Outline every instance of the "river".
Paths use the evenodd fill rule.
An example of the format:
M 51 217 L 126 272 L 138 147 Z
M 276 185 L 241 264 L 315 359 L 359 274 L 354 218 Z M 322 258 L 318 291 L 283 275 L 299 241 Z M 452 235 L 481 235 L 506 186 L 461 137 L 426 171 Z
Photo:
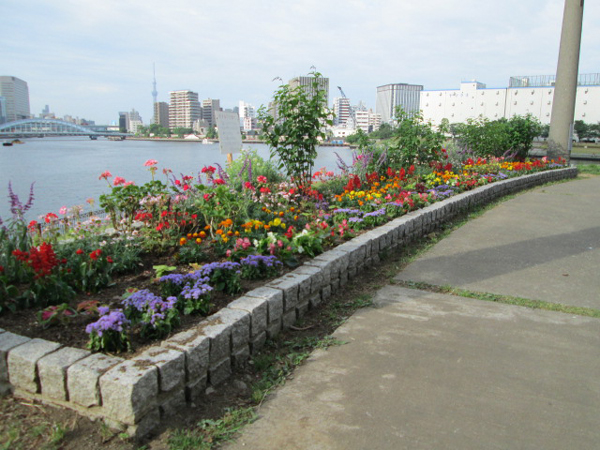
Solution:
M 80 137 L 24 139 L 25 144 L 16 144 L 10 147 L 0 147 L 0 217 L 5 221 L 11 217 L 8 184 L 12 182 L 12 189 L 24 204 L 27 200 L 30 186 L 35 181 L 33 206 L 26 215 L 27 220 L 37 219 L 42 215 L 52 212 L 58 214 L 60 208 L 84 204 L 86 212 L 98 208 L 97 200 L 100 195 L 109 191 L 107 181 L 98 179 L 101 173 L 108 170 L 114 176 L 120 176 L 139 185 L 151 180 L 151 175 L 144 163 L 150 158 L 158 161 L 157 178 L 166 181 L 161 169 L 170 168 L 174 174 L 197 175 L 203 166 L 218 163 L 226 167 L 226 155 L 220 154 L 219 144 L 203 144 L 198 142 L 133 140 L 111 141 L 104 139 L 92 140 Z M 314 169 L 324 168 L 338 172 L 336 152 L 345 162 L 350 162 L 352 151 L 346 147 L 319 147 Z M 243 149 L 255 149 L 262 158 L 269 159 L 269 147 L 264 144 L 244 144 Z M 93 208 L 85 202 L 90 197 L 97 202 Z

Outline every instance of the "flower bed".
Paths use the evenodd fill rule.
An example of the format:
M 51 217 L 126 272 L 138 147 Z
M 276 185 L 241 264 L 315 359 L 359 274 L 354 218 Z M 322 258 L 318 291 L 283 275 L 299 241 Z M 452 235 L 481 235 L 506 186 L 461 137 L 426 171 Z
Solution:
M 175 241 L 177 262 L 201 262 L 219 258 L 224 260 L 195 266 L 191 271 L 164 275 L 147 290 L 131 291 L 126 298 L 110 305 L 97 305 L 80 314 L 89 314 L 90 347 L 96 351 L 116 344 L 116 348 L 127 348 L 126 323 L 136 321 L 138 332 L 154 338 L 169 336 L 166 340 L 131 359 L 95 354 L 39 339 L 29 339 L 7 331 L 0 334 L 1 360 L 5 365 L 0 372 L 0 381 L 11 384 L 18 395 L 39 397 L 80 410 L 86 414 L 102 416 L 114 425 L 126 427 L 130 433 L 144 434 L 163 417 L 186 402 L 192 403 L 208 384 L 218 385 L 266 341 L 338 290 L 365 265 L 378 262 L 380 254 L 427 233 L 462 210 L 534 184 L 576 175 L 576 169 L 543 170 L 553 168 L 549 162 L 515 163 L 482 160 L 466 162 L 459 172 L 438 162 L 429 173 L 416 175 L 414 168 L 345 176 L 342 189 L 327 196 L 328 182 L 336 180 L 325 172 L 315 174 L 319 182 L 302 194 L 286 184 L 273 184 L 249 174 L 237 192 L 232 187 L 233 182 L 209 167 L 202 173 L 208 183 L 191 183 L 191 178 L 173 178 L 169 195 L 154 181 L 134 190 L 120 181 L 112 193 L 117 200 L 126 188 L 131 191 L 113 204 L 113 224 L 124 238 L 154 240 L 154 245 Z M 239 288 L 239 276 L 254 277 L 275 268 L 277 260 L 293 266 L 298 255 L 308 255 L 313 258 L 289 273 L 249 292 L 192 328 L 177 333 L 178 316 L 207 312 L 210 291 L 236 292 Z M 31 247 L 27 257 L 17 251 L 15 261 L 31 271 L 35 282 L 40 280 L 47 290 L 49 277 L 66 283 L 69 266 L 56 255 L 40 265 L 32 253 L 50 254 L 47 244 Z M 78 265 L 87 270 L 104 255 L 104 268 L 119 262 L 118 255 L 96 248 L 73 254 L 88 257 Z M 95 274 L 88 274 L 90 280 L 99 279 Z M 538 172 L 521 178 L 518 174 Z M 55 243 L 55 248 L 72 245 Z M 44 238 L 38 228 L 36 238 Z

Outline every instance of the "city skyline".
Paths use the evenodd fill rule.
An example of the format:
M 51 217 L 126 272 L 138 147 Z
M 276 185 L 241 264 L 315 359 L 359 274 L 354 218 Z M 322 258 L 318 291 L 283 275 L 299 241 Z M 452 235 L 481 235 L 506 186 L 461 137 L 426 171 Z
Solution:
M 280 83 L 308 73 L 313 66 L 331 81 L 330 105 L 336 95 L 335 86 L 341 86 L 354 105 L 361 101 L 374 110 L 377 86 L 402 83 L 423 85 L 425 90 L 454 88 L 461 81 L 476 79 L 490 87 L 507 87 L 510 75 L 555 74 L 564 0 L 508 0 L 502 4 L 463 0 L 425 0 L 416 4 L 400 4 L 391 0 L 369 1 L 326 1 L 302 0 L 276 8 L 266 1 L 251 3 L 237 1 L 206 4 L 185 0 L 171 2 L 145 1 L 118 2 L 109 0 L 84 5 L 70 0 L 58 0 L 54 2 L 5 0 L 0 6 L 3 22 L 0 30 L 2 75 L 17 77 L 28 82 L 32 114 L 38 115 L 47 104 L 58 117 L 69 114 L 107 124 L 118 119 L 119 111 L 137 110 L 148 124 L 153 116 L 153 63 L 156 67 L 158 101 L 169 102 L 169 92 L 188 89 L 200 93 L 198 97 L 220 99 L 222 108 L 233 108 L 242 100 L 256 107 L 267 104 Z M 598 73 L 600 66 L 600 32 L 592 24 L 600 18 L 600 5 L 589 1 L 585 6 L 579 73 Z

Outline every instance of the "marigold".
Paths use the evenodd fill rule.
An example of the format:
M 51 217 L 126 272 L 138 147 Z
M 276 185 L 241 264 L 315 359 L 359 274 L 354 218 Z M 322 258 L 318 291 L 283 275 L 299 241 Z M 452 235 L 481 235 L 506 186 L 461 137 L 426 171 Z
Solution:
M 187 243 L 187 239 L 185 237 L 181 237 L 183 238 L 180 238 L 180 246 L 182 246 L 186 244 Z

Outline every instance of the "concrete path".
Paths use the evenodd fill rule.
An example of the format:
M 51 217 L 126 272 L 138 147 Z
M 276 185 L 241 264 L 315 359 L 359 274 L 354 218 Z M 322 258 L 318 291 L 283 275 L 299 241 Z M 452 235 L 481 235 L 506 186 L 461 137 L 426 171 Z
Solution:
M 600 319 L 494 303 L 409 289 L 391 285 L 375 293 L 375 308 L 362 309 L 334 333 L 347 344 L 314 352 L 308 363 L 301 367 L 290 381 L 259 409 L 260 419 L 247 427 L 232 449 L 598 449 L 600 440 Z M 540 188 L 514 198 L 462 227 L 405 270 L 398 278 L 444 284 L 600 309 L 599 271 L 600 181 L 599 177 Z

